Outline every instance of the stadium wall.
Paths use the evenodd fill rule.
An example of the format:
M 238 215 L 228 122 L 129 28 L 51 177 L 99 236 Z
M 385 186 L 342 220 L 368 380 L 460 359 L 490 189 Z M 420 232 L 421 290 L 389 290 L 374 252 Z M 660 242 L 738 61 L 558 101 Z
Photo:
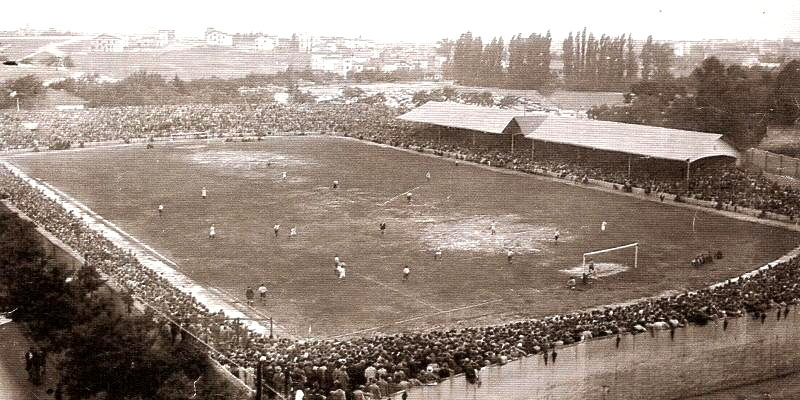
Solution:
M 800 370 L 800 359 L 795 355 L 800 342 L 800 316 L 796 310 L 791 310 L 787 317 L 777 320 L 775 311 L 763 323 L 748 316 L 730 319 L 727 329 L 723 329 L 722 320 L 713 321 L 707 326 L 692 325 L 677 329 L 672 339 L 669 330 L 653 331 L 637 335 L 623 335 L 618 349 L 614 339 L 593 340 L 558 349 L 557 361 L 545 365 L 541 354 L 512 362 L 504 366 L 491 366 L 480 372 L 482 385 L 469 385 L 462 374 L 435 386 L 424 386 L 411 389 L 409 398 L 424 400 L 467 399 L 506 400 L 540 398 L 579 399 L 670 399 L 690 397 L 778 377 Z
M 778 154 L 756 148 L 752 148 L 743 153 L 743 164 L 745 168 L 759 172 L 766 172 L 782 176 L 786 176 L 798 179 L 800 178 L 800 159 Z

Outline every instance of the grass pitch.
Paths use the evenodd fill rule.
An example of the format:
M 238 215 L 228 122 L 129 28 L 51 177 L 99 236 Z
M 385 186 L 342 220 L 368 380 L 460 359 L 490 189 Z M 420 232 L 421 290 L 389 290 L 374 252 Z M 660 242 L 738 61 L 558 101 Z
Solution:
M 15 156 L 10 160 L 30 175 L 59 188 L 176 262 L 180 270 L 203 286 L 222 289 L 243 300 L 245 288 L 267 282 L 268 302 L 255 306 L 297 336 L 322 337 L 494 323 L 507 320 L 542 316 L 674 291 L 693 289 L 731 277 L 773 260 L 797 245 L 797 232 L 724 218 L 716 215 L 577 187 L 521 174 L 511 174 L 340 138 L 322 137 L 270 137 L 255 143 L 189 142 L 157 145 L 149 150 L 142 145 Z M 582 253 L 633 242 L 640 242 L 639 268 L 632 269 L 632 253 L 614 255 L 600 261 L 617 269 L 589 286 L 572 291 L 567 288 L 568 270 L 580 266 Z M 722 250 L 724 259 L 693 269 L 688 261 L 699 253 Z M 337 254 L 347 265 L 346 279 L 338 279 L 333 265 Z M 402 270 L 407 263 L 411 269 L 410 279 L 404 282 Z M 207 238 L 211 223 L 216 227 L 216 239 Z M 384 235 L 377 227 L 382 220 L 388 225 Z M 278 238 L 272 233 L 274 224 L 281 224 Z M 506 260 L 509 247 L 514 253 L 512 264 Z M 156 212 L 159 203 L 166 207 L 162 217 Z M 208 199 L 201 199 L 201 187 L 208 189 Z M 297 229 L 296 237 L 288 237 L 291 226 Z M 608 222 L 608 230 L 600 232 L 601 222 Z M 558 243 L 553 240 L 555 230 L 561 231 Z M 439 260 L 433 260 L 437 249 L 443 253 Z M 404 193 L 413 192 L 410 204 Z

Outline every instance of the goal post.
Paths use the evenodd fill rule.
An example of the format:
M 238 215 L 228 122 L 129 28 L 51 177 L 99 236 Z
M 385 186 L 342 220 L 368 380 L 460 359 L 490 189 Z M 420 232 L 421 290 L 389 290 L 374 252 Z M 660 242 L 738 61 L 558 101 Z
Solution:
M 612 248 L 598 250 L 584 253 L 582 265 L 585 269 L 586 265 L 586 259 L 591 256 L 596 255 L 612 252 L 629 248 L 634 247 L 634 268 L 638 268 L 638 242 L 620 246 Z

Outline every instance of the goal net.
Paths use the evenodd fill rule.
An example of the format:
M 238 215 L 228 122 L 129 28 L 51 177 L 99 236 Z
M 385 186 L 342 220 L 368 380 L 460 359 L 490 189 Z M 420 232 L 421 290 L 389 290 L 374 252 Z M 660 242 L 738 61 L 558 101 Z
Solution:
M 638 242 L 610 248 L 583 253 L 583 258 L 582 265 L 584 272 L 594 272 L 601 273 L 606 270 L 611 270 L 626 269 L 630 267 L 638 268 Z

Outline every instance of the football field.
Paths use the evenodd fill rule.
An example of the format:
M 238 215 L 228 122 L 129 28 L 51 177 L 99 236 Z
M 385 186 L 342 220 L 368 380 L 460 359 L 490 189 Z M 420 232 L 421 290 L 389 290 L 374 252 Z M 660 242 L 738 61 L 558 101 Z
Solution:
M 21 155 L 8 158 L 29 175 L 62 190 L 176 263 L 180 271 L 201 285 L 221 290 L 243 300 L 246 287 L 267 283 L 267 303 L 255 307 L 297 336 L 330 337 L 349 334 L 391 333 L 434 327 L 460 327 L 542 316 L 675 291 L 694 289 L 743 273 L 775 259 L 798 244 L 796 232 L 560 183 L 532 176 L 508 173 L 341 138 L 325 137 L 269 137 L 260 142 L 242 143 L 205 142 L 157 143 L 153 150 L 137 145 Z M 638 268 L 634 269 L 632 250 L 596 258 L 600 280 L 572 291 L 565 285 L 570 275 L 579 272 L 583 252 L 639 242 Z M 723 252 L 724 258 L 695 269 L 688 261 L 702 252 Z M 339 279 L 334 268 L 335 255 L 346 263 L 346 278 Z M 403 265 L 411 267 L 408 281 L 403 280 Z M 213 223 L 217 237 L 209 240 L 208 231 Z M 387 225 L 384 235 L 378 229 L 380 221 Z M 277 238 L 272 230 L 277 223 L 281 225 Z M 508 248 L 514 252 L 511 264 L 507 258 Z M 207 199 L 201 198 L 201 188 L 207 188 Z M 296 228 L 297 236 L 289 237 L 290 228 Z M 163 203 L 163 216 L 156 210 Z M 410 203 L 404 194 L 412 191 Z

